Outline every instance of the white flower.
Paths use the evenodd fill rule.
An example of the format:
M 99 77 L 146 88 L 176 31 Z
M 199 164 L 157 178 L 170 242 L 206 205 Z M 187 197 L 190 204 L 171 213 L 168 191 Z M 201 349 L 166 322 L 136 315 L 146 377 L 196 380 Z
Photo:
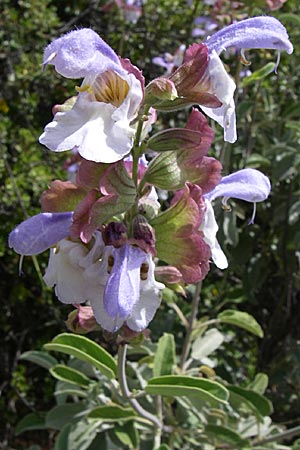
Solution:
M 71 304 L 76 304 L 88 301 L 92 308 L 96 320 L 105 330 L 113 332 L 118 330 L 125 323 L 134 331 L 143 331 L 152 319 L 161 301 L 161 291 L 164 285 L 155 281 L 154 274 L 155 265 L 150 255 L 135 247 L 129 245 L 119 248 L 104 245 L 100 231 L 96 231 L 92 241 L 88 245 L 81 242 L 64 239 L 58 243 L 56 249 L 51 249 L 49 263 L 44 278 L 47 286 L 51 287 L 55 286 L 55 293 L 61 302 Z
M 49 287 L 55 286 L 55 292 L 59 300 L 64 303 L 71 304 L 82 303 L 93 298 L 98 298 L 103 293 L 105 284 L 108 277 L 107 268 L 107 262 L 111 246 L 105 248 L 100 232 L 96 231 L 92 243 L 92 247 L 84 244 L 80 241 L 76 242 L 66 239 L 61 240 L 54 249 L 50 249 L 50 256 L 48 266 L 44 276 L 44 280 Z
M 44 132 L 40 137 L 39 141 L 51 150 L 58 152 L 72 149 L 76 146 L 80 155 L 84 158 L 95 162 L 110 163 L 118 161 L 130 152 L 135 130 L 130 124 L 135 117 L 143 97 L 143 93 L 140 81 L 132 73 L 117 74 L 112 69 L 97 75 L 89 75 L 85 77 L 79 91 L 76 102 L 70 110 L 56 113 L 52 122 L 46 126 Z

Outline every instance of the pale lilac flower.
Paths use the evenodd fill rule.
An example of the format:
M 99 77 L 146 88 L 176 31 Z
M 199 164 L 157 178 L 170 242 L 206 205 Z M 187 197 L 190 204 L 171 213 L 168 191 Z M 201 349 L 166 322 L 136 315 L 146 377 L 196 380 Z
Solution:
M 137 23 L 138 19 L 141 17 L 142 13 L 142 6 L 143 2 L 140 0 L 126 0 L 124 5 L 123 7 L 125 15 L 125 20 L 134 24 Z
M 142 13 L 142 7 L 146 2 L 146 0 L 111 0 L 105 4 L 103 8 L 103 10 L 107 12 L 111 10 L 111 9 L 114 5 L 124 12 L 124 18 L 125 20 L 134 24 L 137 23 L 138 19 L 141 17 Z
M 282 7 L 283 5 L 287 0 L 266 0 L 266 2 L 270 10 L 276 10 Z
M 209 50 L 209 61 L 208 65 L 207 76 L 210 81 L 210 89 L 218 98 L 223 104 L 221 108 L 212 108 L 202 107 L 203 111 L 210 117 L 218 122 L 224 129 L 224 140 L 233 143 L 237 140 L 234 96 L 234 92 L 236 87 L 234 82 L 225 70 L 221 61 L 218 56 L 222 51 L 233 46 L 238 49 L 255 48 L 277 49 L 278 51 L 285 50 L 288 54 L 292 54 L 293 48 L 285 28 L 278 20 L 272 17 L 255 17 L 238 22 L 228 26 L 223 29 L 218 31 L 206 40 L 205 43 Z
M 270 192 L 271 187 L 269 179 L 257 169 L 247 168 L 238 171 L 224 177 L 223 177 L 221 181 L 212 191 L 204 195 L 208 200 L 212 201 L 219 197 L 231 198 L 235 198 L 254 203 L 266 200 Z
M 217 240 L 216 235 L 218 230 L 218 226 L 216 222 L 211 202 L 219 197 L 223 197 L 223 204 L 227 202 L 229 198 L 234 198 L 243 200 L 249 202 L 254 203 L 254 213 L 250 223 L 252 223 L 254 218 L 256 203 L 266 200 L 270 192 L 271 187 L 269 179 L 258 170 L 249 168 L 250 169 L 243 169 L 222 178 L 221 182 L 209 193 L 205 194 L 206 210 L 204 218 L 200 228 L 204 234 L 204 240 L 210 247 L 213 261 L 218 268 L 223 269 L 227 268 L 228 265 L 226 257 L 221 248 Z
M 171 54 L 167 52 L 161 57 L 161 56 L 154 57 L 152 60 L 153 63 L 166 69 L 164 76 L 168 76 L 171 74 L 182 64 L 186 47 L 183 43 L 176 50 L 174 54 Z
M 124 71 L 121 66 L 119 58 L 107 43 L 103 41 L 97 33 L 90 29 L 85 28 L 76 31 L 72 31 L 55 40 L 47 46 L 44 52 L 43 64 L 45 66 L 49 64 L 54 65 L 56 71 L 65 77 L 74 79 L 79 78 L 83 78 L 91 74 L 98 74 L 110 70 L 114 71 L 122 75 Z
M 218 26 L 218 25 L 212 18 L 203 16 L 200 16 L 195 18 L 194 23 L 194 27 L 192 31 L 192 37 L 196 38 L 197 37 L 206 38 L 206 37 L 211 35 L 211 34 Z
M 30 218 L 24 221 L 15 228 L 9 235 L 9 247 L 13 248 L 16 253 L 26 256 L 39 254 L 48 249 L 62 239 L 68 236 L 71 228 L 73 212 L 47 213 L 41 213 Z
M 71 304 L 79 304 L 89 302 L 97 321 L 104 329 L 112 332 L 117 331 L 125 322 L 130 329 L 140 332 L 148 326 L 161 302 L 161 291 L 164 285 L 155 281 L 154 274 L 155 265 L 150 254 L 145 252 L 141 248 L 126 243 L 117 248 L 111 245 L 105 245 L 100 232 L 95 231 L 89 244 L 85 244 L 78 239 L 73 240 L 68 237 L 73 213 L 45 213 L 39 214 L 23 222 L 10 233 L 8 245 L 21 255 L 36 255 L 51 247 L 49 261 L 44 278 L 46 284 L 50 287 L 55 286 L 55 293 L 61 302 Z
M 208 38 L 205 42 L 210 51 L 215 50 L 217 54 L 218 54 L 230 47 L 234 47 L 238 49 L 255 48 L 275 49 L 280 51 L 284 50 L 290 55 L 293 51 L 293 46 L 289 40 L 289 37 L 285 28 L 280 21 L 273 17 L 263 16 L 246 19 L 236 23 L 234 23 L 218 31 Z
M 109 163 L 118 161 L 131 151 L 135 128 L 130 124 L 136 116 L 143 98 L 143 89 L 141 76 L 137 76 L 135 68 L 126 62 L 122 63 L 113 51 L 96 33 L 88 29 L 84 29 L 72 32 L 56 40 L 45 49 L 45 64 L 54 64 L 57 71 L 63 75 L 72 78 L 84 77 L 75 104 L 71 109 L 64 111 L 58 111 L 55 115 L 52 122 L 46 126 L 44 132 L 40 137 L 40 142 L 53 151 L 59 152 L 72 149 L 77 146 L 79 154 L 85 159 L 96 162 Z

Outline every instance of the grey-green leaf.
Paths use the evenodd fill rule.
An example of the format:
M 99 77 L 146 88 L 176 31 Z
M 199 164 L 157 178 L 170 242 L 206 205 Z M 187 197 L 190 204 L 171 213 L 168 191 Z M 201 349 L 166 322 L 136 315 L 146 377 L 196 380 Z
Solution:
M 45 352 L 41 351 L 27 351 L 22 354 L 19 359 L 29 361 L 34 363 L 46 369 L 50 369 L 53 366 L 58 362 L 54 357 Z
M 136 449 L 139 445 L 139 434 L 138 434 L 133 422 L 129 420 L 129 422 L 122 424 L 115 424 L 113 431 L 119 440 L 123 445 L 127 446 L 131 449 Z
M 56 379 L 80 386 L 85 388 L 88 387 L 91 381 L 88 377 L 81 372 L 77 370 L 67 366 L 60 364 L 58 364 L 51 368 L 50 372 Z
M 261 80 L 266 77 L 274 71 L 276 67 L 276 63 L 272 62 L 270 62 L 261 68 L 255 71 L 249 76 L 244 78 L 241 83 L 242 87 L 248 86 L 250 84 L 257 81 Z
M 236 386 L 228 386 L 229 391 L 234 393 L 243 398 L 255 408 L 261 416 L 267 416 L 271 415 L 273 411 L 273 407 L 271 401 L 270 401 L 265 397 L 254 391 Z
M 218 315 L 217 318 L 220 322 L 234 325 L 242 328 L 261 338 L 263 337 L 263 331 L 261 327 L 258 323 L 254 318 L 254 317 L 249 314 L 245 312 L 234 310 L 225 310 Z
M 266 374 L 262 373 L 257 373 L 254 380 L 247 386 L 247 388 L 256 392 L 259 394 L 263 395 L 267 388 L 268 384 L 268 377 Z
M 101 346 L 84 336 L 68 333 L 64 333 L 55 337 L 52 342 L 44 345 L 44 349 L 65 353 L 74 356 L 80 360 L 88 362 L 101 371 L 106 376 L 111 379 L 116 377 L 116 362 L 112 356 L 105 350 Z
M 39 415 L 34 413 L 30 413 L 20 420 L 16 426 L 15 430 L 15 434 L 18 435 L 25 431 L 32 430 L 37 430 L 46 429 L 45 420 L 45 419 L 44 415 Z
M 78 415 L 86 409 L 86 404 L 77 402 L 79 403 L 67 403 L 58 405 L 53 408 L 47 413 L 45 423 L 48 428 L 52 428 L 57 430 L 61 430 L 65 425 L 73 421 L 78 419 Z
M 147 386 L 145 387 L 145 391 L 150 394 L 176 397 L 177 396 L 193 396 L 205 402 L 209 402 L 215 404 L 222 403 L 226 403 L 229 397 L 229 394 L 226 388 L 220 384 L 214 381 L 185 376 L 175 376 L 164 376 L 150 379 Z
M 126 408 L 119 405 L 105 405 L 94 408 L 90 411 L 87 418 L 94 419 L 100 419 L 111 422 L 118 421 L 131 420 L 135 418 L 136 416 L 135 412 L 130 408 Z
M 249 445 L 249 441 L 247 439 L 243 439 L 238 433 L 226 427 L 214 425 L 207 425 L 205 428 L 205 433 L 213 438 L 215 442 L 225 443 L 235 447 L 234 448 L 242 450 L 243 447 Z
M 175 364 L 175 345 L 174 336 L 165 332 L 162 337 L 159 339 L 157 349 L 154 358 L 153 376 L 155 377 L 172 374 L 173 368 Z
M 219 332 L 216 328 L 212 328 L 207 331 L 203 336 L 199 336 L 194 342 L 192 346 L 192 358 L 196 360 L 201 360 L 212 353 L 223 343 L 224 339 L 223 334 Z

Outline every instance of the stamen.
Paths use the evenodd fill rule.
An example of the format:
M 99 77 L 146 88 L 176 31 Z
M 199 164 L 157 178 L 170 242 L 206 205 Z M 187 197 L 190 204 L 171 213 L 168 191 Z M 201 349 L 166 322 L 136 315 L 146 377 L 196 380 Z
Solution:
M 18 270 L 19 276 L 22 276 L 23 275 L 22 266 L 24 258 L 24 255 L 21 255 L 20 258 L 19 262 L 19 266 Z
M 254 201 L 253 206 L 253 211 L 252 216 L 248 224 L 248 225 L 252 224 L 250 225 L 254 224 L 254 221 L 256 213 L 256 204 Z
M 93 92 L 97 101 L 111 104 L 118 107 L 122 104 L 126 97 L 129 91 L 129 84 L 113 71 L 106 71 L 97 77 L 93 85 Z
M 227 203 L 229 199 L 229 197 L 223 197 L 222 202 L 222 209 L 226 212 L 230 212 L 231 210 L 231 206 Z
M 57 54 L 57 52 L 54 52 L 46 59 L 47 60 L 43 62 L 43 72 L 46 68 L 47 64 L 48 64 L 52 61 L 53 61 Z
M 149 264 L 147 263 L 142 263 L 140 270 L 140 279 L 143 281 L 147 280 L 149 269 Z
M 277 59 L 274 70 L 274 71 L 277 75 L 277 70 L 280 62 L 280 58 L 281 54 L 279 50 L 278 49 Z
M 76 85 L 75 90 L 80 93 L 84 92 L 93 93 L 93 91 L 92 87 L 88 84 L 81 86 L 77 86 Z
M 114 264 L 114 259 L 113 255 L 109 255 L 108 258 L 108 262 L 107 273 L 110 274 Z
M 241 49 L 241 55 L 240 59 L 243 65 L 248 66 L 252 65 L 251 64 L 251 61 L 248 60 L 245 55 L 245 49 Z
M 54 248 L 54 254 L 58 254 L 60 250 L 60 249 L 59 245 L 57 245 L 51 248 Z

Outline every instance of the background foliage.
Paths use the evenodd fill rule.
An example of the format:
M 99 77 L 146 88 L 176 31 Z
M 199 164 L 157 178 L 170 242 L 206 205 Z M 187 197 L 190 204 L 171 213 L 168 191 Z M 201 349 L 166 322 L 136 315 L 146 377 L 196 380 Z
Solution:
M 31 443 L 38 443 L 44 448 L 52 448 L 52 439 L 56 432 L 28 432 L 15 437 L 15 424 L 29 412 L 49 410 L 55 403 L 53 396 L 54 378 L 42 368 L 18 359 L 22 352 L 29 350 L 39 350 L 57 334 L 66 330 L 64 322 L 70 309 L 59 303 L 40 280 L 47 262 L 46 253 L 36 260 L 26 259 L 23 266 L 24 276 L 18 277 L 18 256 L 7 248 L 7 235 L 17 223 L 40 211 L 39 196 L 52 179 L 65 177 L 62 168 L 66 155 L 50 153 L 38 144 L 37 139 L 46 123 L 51 120 L 51 105 L 62 102 L 73 94 L 74 82 L 65 80 L 50 69 L 42 72 L 41 62 L 43 49 L 52 39 L 76 27 L 92 27 L 119 53 L 141 68 L 148 81 L 164 71 L 152 63 L 152 58 L 167 51 L 173 53 L 179 45 L 192 43 L 191 32 L 196 15 L 212 16 L 220 28 L 233 20 L 266 13 L 278 17 L 287 28 L 295 49 L 292 56 L 282 55 L 278 72 L 261 79 L 240 78 L 241 63 L 237 55 L 229 52 L 222 55 L 237 83 L 239 140 L 234 145 L 224 144 L 221 130 L 215 127 L 216 137 L 212 151 L 223 162 L 224 174 L 246 167 L 259 168 L 271 178 L 272 194 L 268 201 L 259 205 L 254 225 L 247 226 L 252 213 L 250 205 L 231 201 L 231 211 L 224 211 L 219 205 L 220 241 L 229 259 L 229 269 L 223 272 L 213 268 L 203 284 L 202 297 L 198 317 L 199 321 L 215 319 L 224 309 L 240 309 L 253 315 L 264 330 L 264 339 L 250 335 L 243 330 L 222 325 L 221 329 L 227 338 L 213 355 L 216 365 L 216 373 L 232 384 L 248 385 L 259 371 L 269 375 L 268 397 L 273 401 L 275 421 L 293 426 L 300 424 L 300 362 L 299 333 L 300 249 L 299 146 L 300 140 L 299 69 L 300 7 L 297 0 L 288 0 L 280 10 L 270 12 L 264 0 L 236 2 L 223 1 L 221 10 L 216 13 L 212 6 L 196 1 L 190 6 L 184 0 L 148 0 L 136 25 L 126 21 L 119 8 L 103 11 L 104 1 L 2 0 L 0 19 L 1 59 L 0 124 L 0 176 L 1 208 L 0 237 L 2 312 L 0 320 L 3 333 L 1 352 L 2 377 L 1 418 L 3 448 L 29 448 Z M 151 338 L 156 344 L 164 332 L 175 334 L 178 354 L 183 346 L 184 328 L 174 308 L 174 294 L 167 291 L 165 301 L 151 326 Z M 252 51 L 246 54 L 251 63 L 250 69 L 254 71 L 277 59 L 272 51 Z M 176 296 L 175 303 L 187 318 L 191 313 L 192 287 L 186 298 Z M 114 345 L 106 342 L 105 336 L 97 334 L 96 340 L 113 354 L 117 351 Z M 160 116 L 158 127 L 174 124 L 174 116 Z M 186 115 L 181 112 L 175 119 L 184 123 Z

